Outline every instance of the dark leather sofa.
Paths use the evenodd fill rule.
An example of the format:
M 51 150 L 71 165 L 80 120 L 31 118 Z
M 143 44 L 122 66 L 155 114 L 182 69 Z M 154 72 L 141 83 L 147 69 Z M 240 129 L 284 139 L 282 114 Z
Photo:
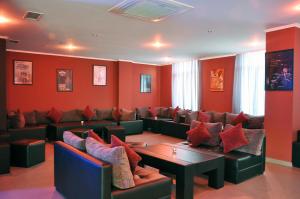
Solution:
M 139 167 L 135 173 L 142 178 L 137 182 L 135 181 L 136 187 L 124 190 L 120 190 L 112 187 L 112 166 L 70 146 L 60 141 L 57 141 L 54 146 L 54 177 L 56 190 L 62 194 L 65 198 L 80 199 L 141 199 L 167 199 L 171 198 L 171 180 L 164 176 Z
M 223 154 L 219 147 L 211 148 L 202 146 L 197 149 L 201 150 L 206 150 L 225 155 L 225 180 L 229 182 L 237 184 L 242 182 L 255 176 L 263 174 L 265 170 L 266 145 L 266 140 L 264 139 L 262 150 L 262 154 L 259 156 L 257 156 L 246 153 L 235 151 L 225 154 Z M 165 135 L 182 139 L 186 140 L 187 136 L 186 132 L 190 129 L 190 125 L 188 124 L 175 122 L 173 121 L 160 120 L 159 122 L 155 123 L 155 129 L 160 131 L 155 131 L 155 133 L 160 133 Z M 211 121 L 214 122 L 221 122 L 226 125 L 228 118 L 225 114 L 220 121 Z

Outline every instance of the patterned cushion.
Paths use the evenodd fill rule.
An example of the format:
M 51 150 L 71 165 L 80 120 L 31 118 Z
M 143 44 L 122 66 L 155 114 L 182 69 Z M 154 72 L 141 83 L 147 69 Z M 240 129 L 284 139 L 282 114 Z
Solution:
M 205 122 L 211 122 L 212 120 L 212 114 L 209 112 L 205 112 L 199 111 L 198 117 L 198 121 Z
M 34 111 L 30 112 L 24 112 L 25 122 L 27 126 L 32 126 L 37 125 L 36 112 Z
M 82 115 L 80 111 L 76 109 L 68 111 L 64 111 L 62 114 L 61 122 L 78 122 L 82 120 L 83 120 L 83 119 Z
M 197 111 L 190 111 L 192 112 L 188 112 L 185 117 L 185 123 L 188 124 L 192 124 L 190 123 L 194 120 L 197 120 L 198 118 L 198 116 L 199 112 Z
M 265 133 L 264 129 L 243 129 L 246 137 L 249 142 L 249 144 L 240 148 L 239 148 L 234 151 L 238 151 L 247 153 L 259 156 L 261 155 L 264 137 L 265 137 Z M 228 123 L 225 127 L 225 130 L 228 129 L 232 128 L 233 126 L 229 124 Z
M 208 130 L 206 126 L 203 122 L 199 122 L 201 123 L 194 128 L 186 132 L 188 134 L 189 140 L 191 144 L 189 145 L 192 147 L 196 147 L 208 141 L 212 136 Z
M 220 143 L 220 139 L 219 135 L 221 131 L 222 133 L 222 127 L 223 127 L 222 123 L 218 122 L 220 123 L 204 123 L 211 135 L 211 138 L 207 141 L 203 143 L 204 145 L 211 146 L 218 146 Z M 196 121 L 192 121 L 190 128 L 194 128 L 200 124 L 202 122 Z
M 82 116 L 87 120 L 92 120 L 95 116 L 96 115 L 95 111 L 91 110 L 89 106 L 86 106 L 86 107 L 82 113 Z
M 185 117 L 188 112 L 188 110 L 185 110 L 181 109 L 177 111 L 173 120 L 174 120 L 174 122 L 180 123 L 181 121 L 181 117 Z
M 111 148 L 108 147 L 92 138 L 88 137 L 86 140 L 86 148 L 88 153 L 96 158 L 109 163 L 112 164 L 113 172 L 112 170 L 113 178 L 113 185 L 118 188 L 121 189 L 127 189 L 135 186 L 133 175 L 131 172 L 129 163 L 128 158 L 126 154 L 125 148 L 122 146 Z
M 136 112 L 134 111 L 129 110 L 125 109 L 121 109 L 121 119 L 119 120 L 124 121 L 132 121 L 136 120 Z
M 238 116 L 238 114 L 226 112 L 226 116 L 224 117 L 226 117 L 225 122 L 225 124 L 233 124 L 233 120 Z
M 85 140 L 81 138 L 69 131 L 64 131 L 63 136 L 63 138 L 64 142 L 80 150 L 85 151 L 86 147 L 85 146 Z
M 112 109 L 95 109 L 96 113 L 96 117 L 95 120 L 112 120 L 113 118 L 112 113 Z
M 158 115 L 158 117 L 165 118 L 170 118 L 170 109 L 168 108 L 162 107 L 159 112 Z
M 138 119 L 145 118 L 149 117 L 148 107 L 142 107 L 140 108 L 136 108 L 136 111 Z
M 248 124 L 247 128 L 250 129 L 264 129 L 264 116 L 254 116 L 248 115 L 249 119 L 248 120 Z
M 24 128 L 25 126 L 25 118 L 23 113 L 19 110 L 15 111 L 17 112 L 11 111 L 13 112 L 8 113 L 9 127 L 12 128 L 16 129 L 19 128 Z
M 220 122 L 224 124 L 225 124 L 225 121 L 226 113 L 216 112 L 212 112 L 212 121 L 213 123 Z

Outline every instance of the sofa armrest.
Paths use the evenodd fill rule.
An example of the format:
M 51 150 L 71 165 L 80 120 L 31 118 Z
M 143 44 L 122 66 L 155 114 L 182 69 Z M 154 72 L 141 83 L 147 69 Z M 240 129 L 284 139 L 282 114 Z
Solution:
M 101 161 L 62 142 L 59 141 L 54 144 L 54 178 L 56 190 L 62 194 L 67 198 L 79 199 L 92 198 L 107 199 L 111 198 L 112 174 L 112 169 L 111 165 Z

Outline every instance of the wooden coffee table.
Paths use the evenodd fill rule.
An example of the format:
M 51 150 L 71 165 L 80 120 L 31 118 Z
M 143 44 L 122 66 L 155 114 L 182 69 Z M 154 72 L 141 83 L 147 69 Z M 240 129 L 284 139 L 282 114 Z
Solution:
M 179 145 L 174 145 L 165 143 L 144 147 L 137 147 L 133 148 L 142 158 L 141 164 L 148 165 L 166 172 L 176 175 L 176 199 L 193 199 L 193 185 L 194 187 L 193 177 L 204 174 L 209 176 L 208 182 L 208 186 L 218 189 L 224 186 L 224 157 L 225 156 L 206 152 L 200 152 L 190 147 L 183 147 Z
M 74 128 L 76 129 L 72 129 L 68 130 L 80 137 L 84 139 L 88 137 L 88 131 L 92 130 L 94 129 L 86 128 Z
M 126 136 L 124 127 L 120 126 L 104 126 L 102 132 L 102 137 L 106 143 L 110 144 L 111 142 L 111 135 L 114 135 L 124 142 L 125 142 Z

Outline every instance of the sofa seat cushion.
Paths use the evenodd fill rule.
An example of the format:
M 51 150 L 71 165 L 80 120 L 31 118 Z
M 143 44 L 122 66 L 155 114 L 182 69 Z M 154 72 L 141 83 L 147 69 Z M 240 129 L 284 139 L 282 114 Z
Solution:
M 135 173 L 134 181 L 136 186 L 132 188 L 125 190 L 121 190 L 116 188 L 112 188 L 112 199 L 137 199 L 144 198 L 142 199 L 163 198 L 168 198 L 169 195 L 170 197 L 171 191 L 171 182 L 170 178 L 164 176 L 155 171 L 148 169 L 140 167 L 137 167 Z

